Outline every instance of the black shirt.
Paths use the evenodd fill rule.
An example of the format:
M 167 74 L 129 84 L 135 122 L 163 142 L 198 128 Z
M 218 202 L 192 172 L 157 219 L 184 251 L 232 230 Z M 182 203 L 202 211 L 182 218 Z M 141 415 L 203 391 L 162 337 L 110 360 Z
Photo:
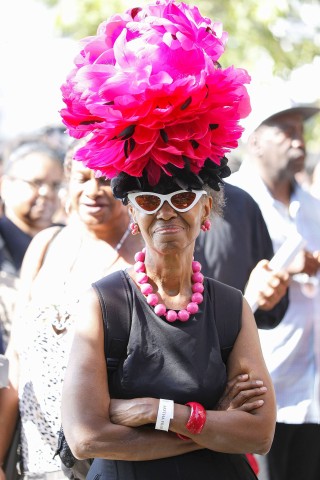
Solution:
M 0 250 L 0 270 L 3 270 L 13 274 L 18 274 L 20 270 L 23 259 L 27 249 L 33 237 L 24 232 L 19 228 L 10 220 L 4 215 L 0 219 L 0 235 L 1 239 Z
M 223 218 L 219 217 L 214 218 L 211 230 L 206 232 L 201 232 L 197 240 L 195 250 L 195 257 L 202 265 L 202 273 L 206 276 L 210 277 L 244 291 L 251 272 L 258 262 L 263 259 L 270 260 L 274 254 L 271 238 L 259 207 L 252 197 L 245 191 L 226 182 L 224 189 L 226 202 L 223 212 Z M 285 295 L 281 301 L 270 311 L 256 310 L 255 317 L 259 328 L 272 328 L 279 324 L 288 306 L 288 295 Z

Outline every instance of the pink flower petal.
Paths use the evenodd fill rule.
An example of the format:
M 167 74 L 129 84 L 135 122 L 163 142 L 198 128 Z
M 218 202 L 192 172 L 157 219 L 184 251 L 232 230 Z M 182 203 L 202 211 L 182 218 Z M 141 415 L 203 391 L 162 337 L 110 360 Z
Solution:
M 129 10 L 122 15 L 114 15 L 100 25 L 96 36 L 84 38 L 81 44 L 81 50 L 75 59 L 75 65 L 61 89 L 65 106 L 60 113 L 70 135 L 76 138 L 89 137 L 87 145 L 78 151 L 76 158 L 85 162 L 87 166 L 110 177 L 117 175 L 121 171 L 140 177 L 145 168 L 153 182 L 160 178 L 161 170 L 168 172 L 169 164 L 184 168 L 184 157 L 189 157 L 191 171 L 198 172 L 207 157 L 218 164 L 223 156 L 237 146 L 243 129 L 239 124 L 240 120 L 248 115 L 251 107 L 245 84 L 251 81 L 246 71 L 232 67 L 223 69 L 217 68 L 216 63 L 224 52 L 227 36 L 220 23 L 202 17 L 197 7 L 192 7 L 184 3 L 177 4 L 172 0 L 160 0 L 153 4 Z

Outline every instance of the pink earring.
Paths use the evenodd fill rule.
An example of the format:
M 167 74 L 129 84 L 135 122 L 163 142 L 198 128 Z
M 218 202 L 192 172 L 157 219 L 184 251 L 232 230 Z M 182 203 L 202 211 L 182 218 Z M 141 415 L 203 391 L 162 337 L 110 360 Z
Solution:
M 211 228 L 211 221 L 208 219 L 206 219 L 201 226 L 201 230 L 205 232 L 210 230 Z
M 139 227 L 137 223 L 133 222 L 131 222 L 130 225 L 131 234 L 133 235 L 137 235 L 139 232 Z

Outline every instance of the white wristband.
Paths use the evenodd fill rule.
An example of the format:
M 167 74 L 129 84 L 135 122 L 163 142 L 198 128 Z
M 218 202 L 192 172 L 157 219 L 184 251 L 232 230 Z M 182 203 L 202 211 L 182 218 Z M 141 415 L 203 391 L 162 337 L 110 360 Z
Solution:
M 173 419 L 174 413 L 174 404 L 173 400 L 160 399 L 159 404 L 156 424 L 155 429 L 161 430 L 168 431 L 169 429 L 170 420 Z

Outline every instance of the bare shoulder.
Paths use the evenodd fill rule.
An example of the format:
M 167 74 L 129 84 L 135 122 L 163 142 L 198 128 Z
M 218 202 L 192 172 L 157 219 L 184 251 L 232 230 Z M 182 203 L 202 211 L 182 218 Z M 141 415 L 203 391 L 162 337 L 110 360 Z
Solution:
M 23 277 L 25 271 L 33 270 L 38 271 L 42 264 L 45 254 L 47 250 L 48 246 L 57 235 L 65 227 L 57 226 L 52 226 L 41 231 L 34 236 L 25 254 L 22 266 L 21 276 Z
M 76 333 L 81 336 L 84 336 L 91 339 L 103 337 L 103 321 L 101 308 L 98 296 L 94 288 L 92 286 L 82 295 L 77 307 L 76 316 Z
M 41 231 L 34 236 L 29 246 L 28 250 L 40 251 L 44 250 L 45 251 L 48 245 L 58 233 L 64 229 L 64 227 L 60 226 L 52 226 Z

